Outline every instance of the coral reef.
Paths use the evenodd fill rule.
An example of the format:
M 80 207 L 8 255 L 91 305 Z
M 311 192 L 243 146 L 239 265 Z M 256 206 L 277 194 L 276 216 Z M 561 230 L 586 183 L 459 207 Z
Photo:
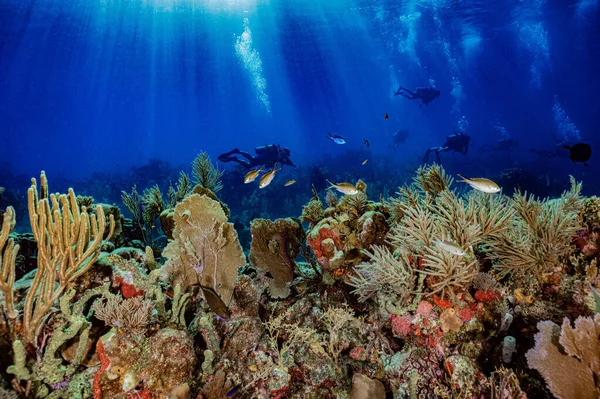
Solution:
M 599 396 L 600 272 L 600 200 L 581 196 L 581 184 L 571 178 L 571 188 L 555 199 L 539 199 L 520 191 L 511 196 L 473 192 L 459 193 L 452 188 L 453 179 L 438 164 L 419 168 L 411 184 L 400 187 L 395 198 L 368 200 L 374 184 L 357 181 L 358 194 L 338 198 L 330 191 L 325 194 L 307 186 L 301 218 L 259 218 L 255 208 L 237 216 L 216 195 L 222 174 L 201 154 L 194 167 L 195 188 L 183 172 L 164 198 L 155 182 L 142 192 L 123 193 L 123 201 L 134 219 L 124 219 L 118 207 L 94 203 L 93 197 L 77 197 L 71 188 L 65 195 L 50 194 L 44 172 L 27 193 L 32 234 L 15 234 L 16 208 L 6 207 L 0 233 L 0 351 L 10 354 L 0 358 L 0 396 L 38 398 L 320 398 L 524 398 L 529 397 L 590 398 Z M 250 234 L 248 264 L 237 234 L 244 230 Z M 266 206 L 255 193 L 239 200 L 245 206 Z M 157 218 L 164 236 L 156 229 Z

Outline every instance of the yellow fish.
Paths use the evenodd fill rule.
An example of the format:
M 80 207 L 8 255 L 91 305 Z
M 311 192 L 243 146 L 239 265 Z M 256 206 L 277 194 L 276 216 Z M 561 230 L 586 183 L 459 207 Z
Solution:
M 335 184 L 328 180 L 326 181 L 330 184 L 332 185 L 328 188 L 334 188 L 338 191 L 346 195 L 354 195 L 358 193 L 359 191 L 353 184 L 346 182 Z
M 257 169 L 249 171 L 245 176 L 244 181 L 245 185 L 246 184 L 253 182 L 258 176 L 260 172 L 261 172 L 264 165 Z
M 368 161 L 368 159 L 365 159 L 362 163 L 362 165 L 365 165 Z
M 269 185 L 272 181 L 274 177 L 276 172 L 280 171 L 282 169 L 275 169 L 276 165 L 276 163 L 273 168 L 262 176 L 259 182 L 259 188 L 261 189 Z
M 296 180 L 290 180 L 284 184 L 284 186 L 288 186 L 292 185 L 296 183 Z
M 464 177 L 459 174 L 458 176 L 464 180 L 457 181 L 467 183 L 471 187 L 476 190 L 486 193 L 496 193 L 501 190 L 499 186 L 494 182 L 488 179 L 484 178 L 473 178 L 469 179 Z

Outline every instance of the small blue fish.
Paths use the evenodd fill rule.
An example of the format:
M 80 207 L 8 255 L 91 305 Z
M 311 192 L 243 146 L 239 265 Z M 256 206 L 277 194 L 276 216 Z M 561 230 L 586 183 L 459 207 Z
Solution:
M 240 389 L 241 385 L 239 384 L 235 386 L 227 393 L 226 397 L 231 397 Z
M 328 134 L 327 138 L 333 141 L 334 143 L 339 144 L 346 144 L 346 139 L 341 136 L 337 135 L 330 135 L 332 134 L 328 132 Z

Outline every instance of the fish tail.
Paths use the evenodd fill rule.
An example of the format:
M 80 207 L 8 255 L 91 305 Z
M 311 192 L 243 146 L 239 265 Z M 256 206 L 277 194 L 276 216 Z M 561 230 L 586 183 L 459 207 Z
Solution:
M 469 179 L 468 179 L 463 176 L 459 174 L 456 174 L 462 179 L 464 180 L 459 180 L 456 182 L 469 182 Z
M 337 186 L 336 185 L 327 179 L 325 180 L 331 185 L 330 188 L 333 187 Z

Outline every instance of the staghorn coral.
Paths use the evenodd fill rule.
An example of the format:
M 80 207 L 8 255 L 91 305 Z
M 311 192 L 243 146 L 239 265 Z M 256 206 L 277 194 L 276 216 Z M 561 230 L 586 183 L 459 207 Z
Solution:
M 218 165 L 213 165 L 209 156 L 206 152 L 202 151 L 194 160 L 192 164 L 192 176 L 194 183 L 198 184 L 214 193 L 219 192 L 223 187 L 221 180 L 224 172 L 218 169 Z
M 300 248 L 305 239 L 305 234 L 299 221 L 291 218 L 272 220 L 264 219 L 256 219 L 251 222 L 252 244 L 249 259 L 254 267 L 270 274 L 272 278 L 269 283 L 269 294 L 274 298 L 286 298 L 290 292 L 289 284 L 291 283 L 296 265 L 294 260 L 300 252 Z
M 600 393 L 600 387 L 598 383 L 600 376 L 600 325 L 600 314 L 596 314 L 593 318 L 579 317 L 575 322 L 575 328 L 572 328 L 568 319 L 564 319 L 561 327 L 549 321 L 545 321 L 538 323 L 539 332 L 535 335 L 535 347 L 527 352 L 526 356 L 529 367 L 534 368 L 541 373 L 552 393 L 560 399 L 576 399 L 597 398 Z M 557 337 L 560 348 L 556 343 Z
M 203 286 L 213 288 L 226 304 L 230 301 L 238 269 L 245 265 L 245 256 L 239 243 L 237 233 L 232 224 L 227 222 L 227 218 L 219 203 L 207 197 L 196 194 L 192 194 L 176 206 L 174 213 L 175 227 L 173 233 L 174 240 L 169 243 L 162 253 L 167 259 L 161 270 L 164 278 L 168 279 L 172 287 L 180 286 L 184 292 L 194 285 L 199 284 Z

